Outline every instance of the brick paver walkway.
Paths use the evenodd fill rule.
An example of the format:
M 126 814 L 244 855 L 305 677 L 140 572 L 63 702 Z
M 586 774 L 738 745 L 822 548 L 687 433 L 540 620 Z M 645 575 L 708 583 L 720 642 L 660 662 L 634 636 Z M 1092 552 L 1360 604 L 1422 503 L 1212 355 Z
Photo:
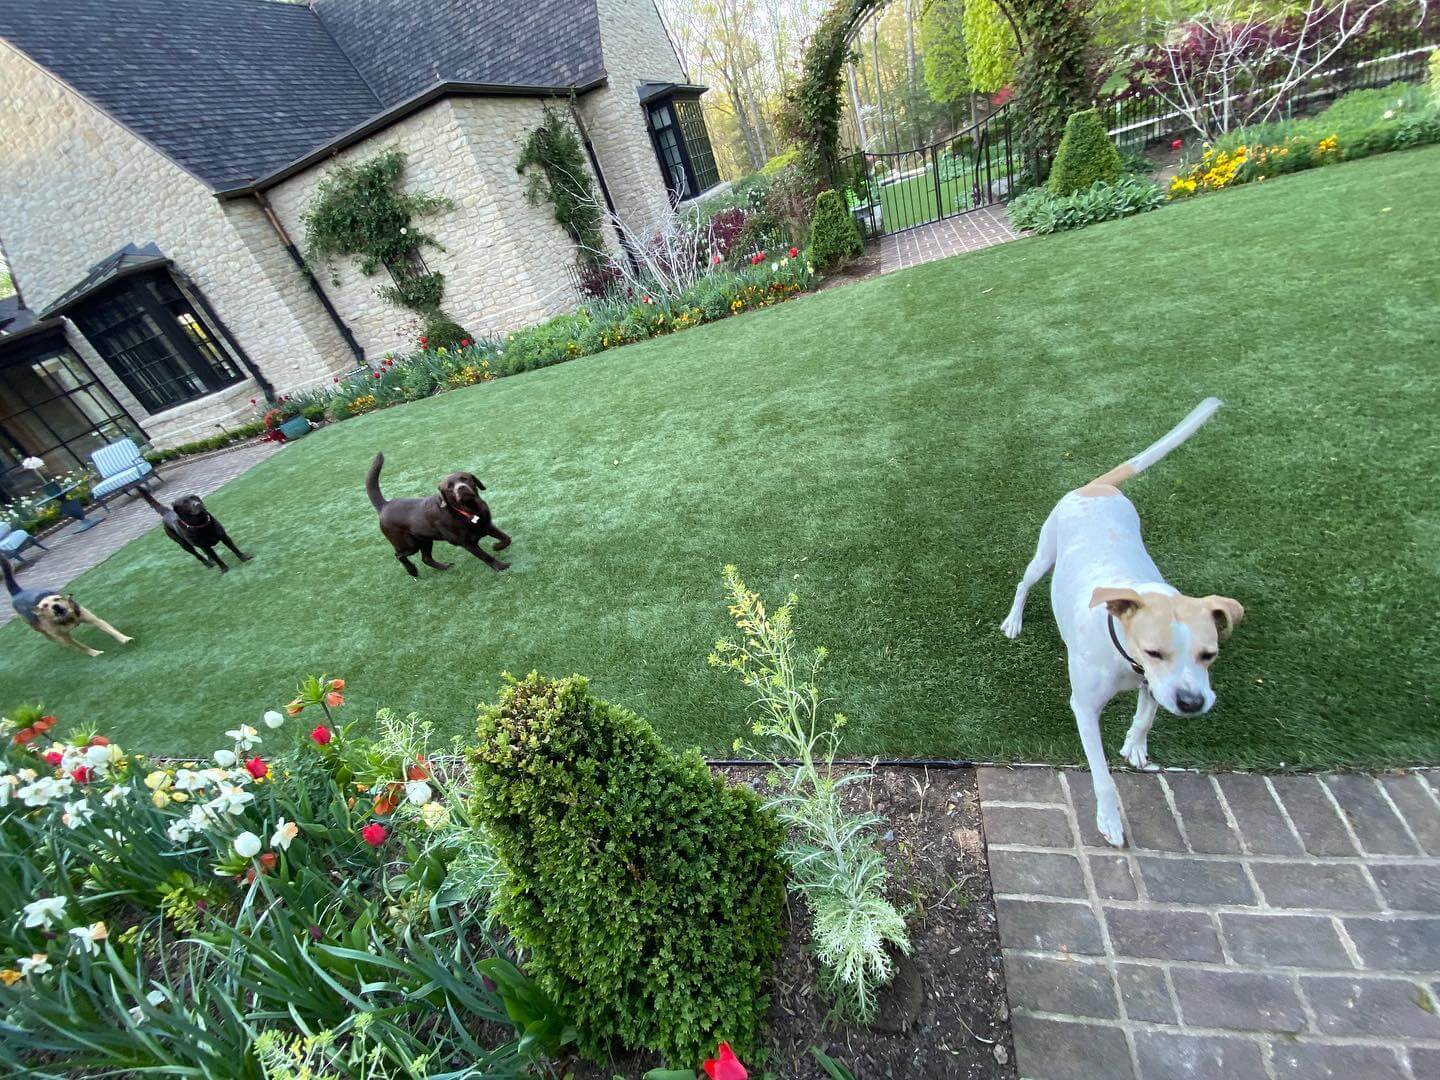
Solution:
M 1016 239 L 1025 234 L 1016 230 L 1010 221 L 1003 206 L 991 206 L 965 214 L 883 237 L 878 242 L 881 264 L 881 274 L 965 252 L 978 250 Z
M 1440 774 L 1288 776 L 1117 773 L 1130 848 L 1113 850 L 1097 834 L 1088 772 L 1023 769 L 981 769 L 979 782 L 1020 1076 L 1040 1080 L 1433 1080 L 1440 1077 Z
M 90 515 L 102 523 L 82 533 L 69 525 L 41 541 L 51 549 L 47 552 L 31 547 L 26 550 L 27 565 L 18 570 L 16 576 L 21 585 L 62 589 L 83 572 L 94 567 L 134 539 L 160 525 L 159 515 L 138 497 L 127 495 L 111 501 L 109 518 L 102 512 Z M 154 493 L 165 504 L 182 494 L 207 495 L 283 447 L 283 443 L 261 442 L 192 462 L 178 462 L 158 467 L 164 483 Z M 15 616 L 0 587 L 0 626 Z M 237 542 L 244 544 L 244 532 L 236 527 Z M 177 556 L 190 557 L 177 550 Z

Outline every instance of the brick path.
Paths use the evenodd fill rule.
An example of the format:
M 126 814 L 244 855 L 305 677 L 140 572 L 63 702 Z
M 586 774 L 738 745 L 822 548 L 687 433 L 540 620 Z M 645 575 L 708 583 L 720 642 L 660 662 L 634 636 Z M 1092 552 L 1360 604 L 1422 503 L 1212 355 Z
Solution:
M 72 524 L 41 540 L 50 550 L 26 549 L 27 565 L 18 570 L 16 576 L 22 586 L 40 586 L 62 589 L 86 570 L 93 568 L 132 540 L 161 525 L 158 514 L 138 497 L 127 495 L 111 501 L 109 518 L 102 512 L 89 514 L 102 523 L 92 529 L 78 533 Z M 163 484 L 154 494 L 165 504 L 182 494 L 207 495 L 283 447 L 281 443 L 261 442 L 192 462 L 174 463 L 158 467 Z M 10 604 L 0 599 L 0 626 L 15 617 Z
M 1035 769 L 981 769 L 979 784 L 1020 1075 L 1035 1080 L 1433 1080 L 1440 1077 L 1440 774 L 1288 776 L 1117 773 L 1130 848 L 1113 850 L 1097 834 L 1088 772 Z
M 1024 234 L 1016 230 L 1010 222 L 1003 206 L 990 206 L 966 214 L 946 219 L 881 238 L 877 245 L 881 261 L 881 274 L 965 252 L 978 250 L 1019 238 Z

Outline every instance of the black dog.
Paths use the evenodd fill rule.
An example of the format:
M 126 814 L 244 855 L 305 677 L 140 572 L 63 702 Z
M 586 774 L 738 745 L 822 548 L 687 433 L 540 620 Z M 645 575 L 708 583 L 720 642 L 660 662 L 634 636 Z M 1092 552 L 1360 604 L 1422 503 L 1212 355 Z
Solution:
M 378 513 L 381 532 L 394 548 L 396 557 L 412 577 L 418 577 L 418 570 L 408 558 L 419 552 L 423 564 L 438 570 L 450 569 L 451 564 L 437 562 L 432 555 L 433 542 L 443 541 L 464 549 L 498 572 L 507 569 L 509 564 L 498 560 L 479 546 L 479 541 L 488 536 L 497 539 L 496 551 L 510 546 L 511 538 L 493 524 L 489 507 L 478 495 L 485 487 L 472 473 L 453 472 L 440 483 L 437 495 L 387 501 L 381 493 L 379 479 L 384 460 L 383 454 L 377 454 L 370 468 L 366 482 L 367 494 Z
M 220 558 L 215 549 L 220 543 L 229 548 L 241 562 L 250 561 L 252 557 L 242 552 L 234 543 L 221 523 L 209 513 L 199 495 L 189 495 L 176 499 L 169 508 L 164 507 L 146 489 L 140 488 L 141 497 L 161 516 L 165 531 L 178 545 L 195 557 L 204 565 L 217 567 L 222 573 L 228 572 L 228 567 Z

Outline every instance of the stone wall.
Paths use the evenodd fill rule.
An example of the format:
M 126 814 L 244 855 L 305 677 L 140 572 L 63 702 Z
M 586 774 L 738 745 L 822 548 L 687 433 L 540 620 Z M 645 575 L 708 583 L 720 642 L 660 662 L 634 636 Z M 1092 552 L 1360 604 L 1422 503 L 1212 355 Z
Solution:
M 425 247 L 420 251 L 427 266 L 446 277 L 442 309 L 468 330 L 480 337 L 521 328 L 575 307 L 577 300 L 564 269 L 575 262 L 575 248 L 546 203 L 531 207 L 524 197 L 525 179 L 515 171 L 521 145 L 542 119 L 543 103 L 539 99 L 485 96 L 444 98 L 320 164 L 282 182 L 268 193 L 272 206 L 297 245 L 304 246 L 303 214 L 324 175 L 336 164 L 362 161 L 394 146 L 406 154 L 405 189 L 447 197 L 455 205 L 416 222 L 444 248 Z M 420 328 L 418 315 L 381 299 L 375 290 L 392 282 L 386 271 L 364 277 L 352 260 L 340 258 L 320 278 L 335 305 L 369 355 L 411 347 Z
M 581 98 L 580 109 L 618 212 L 630 227 L 638 231 L 668 210 L 668 196 L 636 89 L 643 82 L 687 82 L 653 0 L 597 0 L 601 35 L 608 85 Z
M 128 244 L 153 243 L 191 277 L 255 363 L 281 392 L 323 380 L 352 362 L 343 341 L 293 267 L 284 268 L 285 253 L 254 202 L 221 204 L 199 181 L 80 97 L 8 44 L 0 47 L 0 227 L 9 260 L 29 306 L 39 311 L 83 278 L 92 265 Z M 253 411 L 248 404 L 259 388 L 247 382 L 152 417 L 128 394 L 117 394 L 158 445 L 170 445 L 217 432 L 216 422 L 244 423 Z M 91 349 L 86 360 L 115 392 L 120 383 Z

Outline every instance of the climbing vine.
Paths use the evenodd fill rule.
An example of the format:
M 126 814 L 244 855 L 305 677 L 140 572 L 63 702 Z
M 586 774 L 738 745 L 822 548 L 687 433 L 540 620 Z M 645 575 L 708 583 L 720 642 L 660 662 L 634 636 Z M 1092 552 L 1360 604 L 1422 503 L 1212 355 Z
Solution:
M 422 246 L 444 249 L 436 238 L 414 225 L 414 219 L 454 207 L 450 200 L 442 196 L 403 191 L 400 187 L 405 168 L 405 155 L 395 147 L 364 161 L 340 165 L 323 177 L 301 218 L 306 230 L 307 256 L 311 264 L 332 267 L 335 257 L 352 257 L 361 273 L 369 277 L 386 267 L 395 283 L 376 290 L 385 300 L 428 316 L 438 314 L 445 287 L 442 273 L 418 270 L 417 254 Z
M 1017 101 L 1025 121 L 1020 127 L 1022 147 L 1037 174 L 1057 147 L 1070 113 L 1085 108 L 1092 98 L 1092 32 L 1086 0 L 994 0 L 1014 31 L 1019 55 L 1017 70 Z
M 527 198 L 532 206 L 544 201 L 553 204 L 555 217 L 576 244 L 582 264 L 595 268 L 607 262 L 602 224 L 602 212 L 594 190 L 584 153 L 575 131 L 559 111 L 546 105 L 542 122 L 528 137 L 516 166 L 517 172 L 528 175 Z

